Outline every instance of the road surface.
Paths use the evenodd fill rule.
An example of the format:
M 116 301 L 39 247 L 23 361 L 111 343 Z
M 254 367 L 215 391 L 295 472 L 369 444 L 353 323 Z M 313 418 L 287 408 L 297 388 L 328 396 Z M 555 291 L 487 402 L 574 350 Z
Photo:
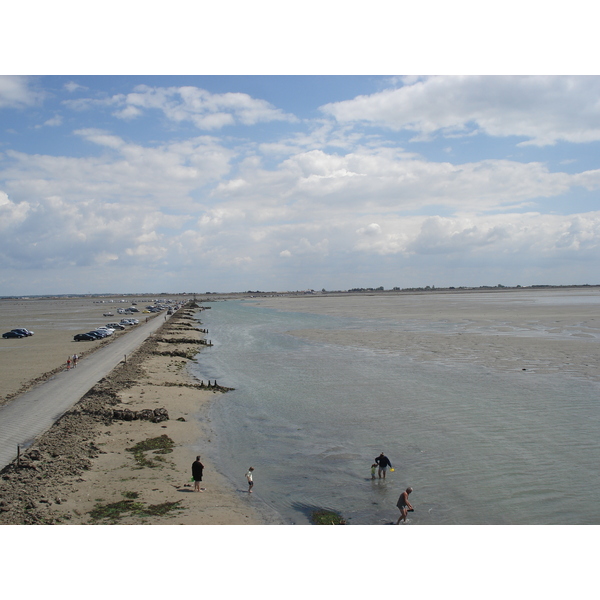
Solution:
M 36 438 L 48 429 L 66 412 L 70 409 L 99 381 L 136 349 L 166 321 L 161 313 L 146 323 L 141 323 L 125 334 L 79 361 L 77 368 L 63 371 L 28 392 L 17 397 L 6 405 L 0 407 L 0 470 L 16 458 L 19 446 L 23 449 L 31 445 Z M 79 348 L 74 347 L 74 353 Z

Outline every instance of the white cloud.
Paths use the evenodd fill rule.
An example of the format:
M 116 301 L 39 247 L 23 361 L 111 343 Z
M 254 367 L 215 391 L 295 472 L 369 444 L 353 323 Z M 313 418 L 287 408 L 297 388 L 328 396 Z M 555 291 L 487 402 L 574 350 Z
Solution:
M 341 123 L 362 123 L 398 130 L 405 129 L 415 133 L 415 139 L 426 140 L 437 134 L 450 137 L 457 134 L 464 135 L 477 131 L 494 136 L 518 136 L 527 138 L 522 144 L 542 146 L 562 141 L 580 143 L 600 140 L 600 78 L 584 76 L 545 77 L 539 76 L 464 76 L 458 77 L 441 76 L 406 81 L 403 87 L 321 106 L 321 110 Z
M 30 78 L 22 76 L 4 76 L 0 75 L 0 108 L 24 108 L 38 104 L 43 99 L 44 95 L 40 90 L 33 89 Z
M 67 198 L 74 202 L 98 198 L 108 202 L 119 202 L 121 207 L 142 201 L 174 208 L 188 206 L 194 203 L 190 195 L 195 189 L 218 180 L 229 172 L 233 152 L 221 146 L 212 138 L 202 137 L 150 147 L 127 143 L 120 137 L 98 129 L 85 129 L 74 132 L 79 136 L 106 149 L 107 154 L 99 157 L 76 158 L 63 156 L 29 155 L 21 152 L 7 151 L 6 158 L 0 165 L 0 180 L 7 180 L 6 190 L 15 198 L 41 198 L 55 196 Z
M 590 171 L 574 175 L 551 172 L 543 163 L 523 163 L 506 160 L 486 160 L 466 164 L 439 163 L 407 157 L 402 150 L 359 148 L 345 155 L 329 154 L 321 150 L 299 153 L 279 163 L 276 168 L 268 170 L 254 162 L 240 165 L 236 180 L 222 183 L 215 191 L 213 196 L 252 205 L 257 218 L 264 211 L 281 213 L 285 207 L 289 218 L 293 218 L 289 211 L 300 213 L 310 212 L 314 219 L 338 206 L 346 210 L 368 210 L 374 213 L 380 212 L 425 210 L 429 207 L 443 207 L 454 212 L 484 212 L 494 210 L 506 210 L 530 206 L 541 198 L 558 196 L 567 192 L 572 186 L 581 185 L 594 190 L 599 181 L 598 172 Z
M 473 257 L 510 255 L 516 258 L 534 256 L 541 258 L 556 257 L 572 251 L 585 252 L 600 257 L 600 212 L 578 215 L 559 216 L 536 213 L 514 213 L 502 215 L 449 218 L 439 216 L 402 218 L 394 217 L 388 218 L 377 237 L 362 235 L 357 241 L 356 246 L 358 250 L 382 255 L 401 254 L 406 256 L 417 255 L 428 255 Z
M 76 91 L 83 90 L 87 90 L 88 88 L 77 83 L 72 81 L 71 81 L 64 84 L 64 88 L 69 92 L 72 93 Z
M 43 127 L 57 127 L 63 124 L 63 117 L 60 115 L 55 115 L 55 116 L 45 121 L 43 124 L 35 126 L 35 129 L 39 129 Z
M 191 86 L 162 88 L 139 85 L 129 94 L 118 94 L 105 98 L 84 98 L 63 101 L 64 105 L 74 110 L 88 110 L 93 108 L 116 107 L 112 115 L 123 120 L 130 120 L 142 116 L 145 111 L 156 110 L 161 111 L 168 120 L 178 123 L 188 121 L 194 124 L 197 128 L 205 130 L 217 130 L 229 125 L 240 124 L 248 126 L 263 122 L 281 121 L 296 122 L 296 117 L 277 108 L 265 100 L 254 98 L 244 93 L 231 93 L 215 94 L 203 89 Z
M 134 119 L 142 115 L 142 111 L 138 108 L 130 105 L 120 110 L 113 112 L 113 115 L 119 119 L 128 120 Z
M 360 235 L 373 236 L 377 236 L 382 234 L 382 230 L 381 226 L 375 223 L 371 223 L 366 227 L 357 229 L 357 233 Z

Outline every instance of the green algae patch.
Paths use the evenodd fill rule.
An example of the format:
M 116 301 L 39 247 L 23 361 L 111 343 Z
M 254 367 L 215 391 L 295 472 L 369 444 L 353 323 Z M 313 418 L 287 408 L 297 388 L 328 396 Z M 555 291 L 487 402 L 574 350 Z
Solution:
M 115 524 L 124 516 L 154 517 L 159 516 L 165 516 L 170 512 L 176 510 L 184 510 L 179 506 L 181 500 L 174 502 L 166 502 L 161 504 L 151 505 L 147 505 L 142 502 L 137 502 L 131 499 L 126 499 L 114 503 L 103 505 L 98 504 L 88 513 L 93 522 L 106 521 Z M 137 493 L 133 492 L 124 492 L 124 496 L 133 496 L 137 497 Z
M 89 513 L 90 516 L 93 521 L 106 520 L 113 522 L 117 521 L 125 514 L 139 513 L 144 507 L 143 503 L 130 500 L 120 500 L 122 501 L 104 505 L 97 504 Z
M 322 509 L 320 510 L 316 510 L 311 513 L 311 520 L 313 524 L 320 525 L 344 525 L 347 523 L 338 512 Z
M 181 506 L 178 506 L 181 500 L 174 502 L 167 502 L 159 504 L 153 505 L 148 505 L 144 510 L 144 514 L 150 516 L 162 516 L 168 513 L 173 510 L 182 510 Z
M 171 453 L 174 446 L 174 441 L 165 434 L 154 438 L 149 438 L 138 443 L 134 446 L 130 448 L 126 448 L 127 452 L 132 452 L 136 463 L 141 467 L 148 467 L 152 468 L 160 465 L 154 460 L 146 458 L 145 452 L 153 451 L 154 454 L 164 454 Z

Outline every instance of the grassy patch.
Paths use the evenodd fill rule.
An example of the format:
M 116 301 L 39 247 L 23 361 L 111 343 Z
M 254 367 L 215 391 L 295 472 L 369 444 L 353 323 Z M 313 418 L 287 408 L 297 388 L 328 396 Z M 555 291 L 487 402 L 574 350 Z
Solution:
M 141 467 L 155 467 L 159 465 L 153 460 L 147 458 L 144 452 L 152 451 L 156 454 L 164 454 L 172 452 L 174 441 L 165 434 L 161 435 L 161 436 L 153 438 L 149 438 L 138 443 L 134 446 L 130 448 L 126 448 L 126 450 L 133 453 L 135 461 Z M 161 458 L 157 456 L 156 459 Z
M 345 525 L 346 523 L 345 519 L 343 519 L 339 513 L 328 510 L 322 509 L 311 512 L 311 519 L 313 524 L 320 525 Z

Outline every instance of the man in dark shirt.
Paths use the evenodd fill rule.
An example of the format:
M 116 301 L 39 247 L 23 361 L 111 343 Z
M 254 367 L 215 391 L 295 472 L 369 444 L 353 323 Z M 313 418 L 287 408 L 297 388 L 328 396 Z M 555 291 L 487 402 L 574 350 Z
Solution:
M 192 467 L 192 474 L 194 481 L 194 491 L 202 492 L 203 491 L 200 487 L 200 483 L 202 480 L 203 471 L 204 465 L 200 461 L 200 456 L 196 456 L 196 461 L 193 462 Z
M 379 456 L 375 458 L 375 462 L 378 466 L 378 475 L 380 479 L 383 476 L 384 480 L 386 476 L 386 472 L 388 465 L 391 469 L 392 466 L 390 461 L 387 456 L 386 457 L 383 452 Z

